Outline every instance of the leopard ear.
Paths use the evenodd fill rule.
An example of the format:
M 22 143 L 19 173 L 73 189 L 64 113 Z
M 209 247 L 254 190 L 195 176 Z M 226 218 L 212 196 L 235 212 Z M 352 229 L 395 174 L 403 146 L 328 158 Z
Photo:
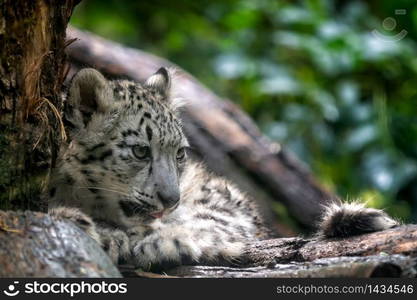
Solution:
M 70 85 L 66 106 L 67 119 L 71 122 L 74 127 L 81 128 L 85 127 L 91 120 L 95 114 L 104 113 L 109 110 L 111 103 L 111 89 L 108 82 L 101 73 L 94 69 L 89 68 L 83 69 L 76 74 L 73 78 Z
M 163 95 L 168 96 L 170 91 L 171 81 L 170 75 L 168 70 L 166 68 L 162 67 L 157 71 L 157 72 L 152 75 L 146 80 L 145 85 L 147 86 L 155 89 Z
M 146 80 L 145 85 L 146 86 L 153 88 L 163 95 L 171 109 L 177 112 L 179 108 L 185 105 L 185 102 L 181 95 L 183 93 L 177 83 L 179 73 L 177 69 L 173 68 L 168 69 L 161 67 L 160 69 Z

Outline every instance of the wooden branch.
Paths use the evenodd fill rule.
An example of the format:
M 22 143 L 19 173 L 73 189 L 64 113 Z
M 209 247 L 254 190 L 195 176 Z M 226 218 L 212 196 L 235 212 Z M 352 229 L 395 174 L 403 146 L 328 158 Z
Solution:
M 48 215 L 28 211 L 24 212 L 0 211 L 0 277 L 121 277 L 120 273 L 100 246 L 83 231 L 70 222 L 55 219 Z
M 304 262 L 322 258 L 346 256 L 363 256 L 376 255 L 383 252 L 389 254 L 400 254 L 413 256 L 417 256 L 417 225 L 407 225 L 383 231 L 360 235 L 343 239 L 317 239 L 289 238 L 275 239 L 256 242 L 248 247 L 241 263 L 246 266 L 252 266 L 267 265 L 273 263 L 287 263 L 293 261 Z
M 225 176 L 238 184 L 241 189 L 246 191 L 260 203 L 264 214 L 270 220 L 274 219 L 270 207 L 271 201 L 280 201 L 288 207 L 289 211 L 296 219 L 307 227 L 312 228 L 321 213 L 321 205 L 330 201 L 338 201 L 337 197 L 327 191 L 315 181 L 310 172 L 294 157 L 279 145 L 272 142 L 262 134 L 250 118 L 233 103 L 216 95 L 205 87 L 189 74 L 183 71 L 177 80 L 177 85 L 181 87 L 182 95 L 188 102 L 184 115 L 185 131 L 198 155 L 204 159 L 211 170 Z M 128 48 L 116 43 L 105 40 L 92 34 L 80 31 L 74 28 L 70 28 L 67 33 L 69 39 L 79 39 L 68 47 L 68 51 L 71 61 L 83 66 L 92 66 L 109 75 L 119 77 L 125 77 L 141 82 L 161 66 L 172 66 L 173 64 L 163 59 L 139 50 Z

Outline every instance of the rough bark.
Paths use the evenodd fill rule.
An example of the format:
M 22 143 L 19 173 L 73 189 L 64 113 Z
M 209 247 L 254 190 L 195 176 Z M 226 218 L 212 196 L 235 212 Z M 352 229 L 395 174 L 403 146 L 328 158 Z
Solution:
M 321 214 L 321 205 L 330 201 L 338 201 L 337 197 L 327 191 L 317 183 L 310 172 L 294 157 L 279 145 L 272 142 L 264 136 L 250 118 L 234 104 L 226 99 L 222 99 L 205 87 L 188 73 L 181 71 L 179 76 L 176 80 L 183 96 L 187 102 L 183 115 L 186 133 L 198 155 L 204 159 L 211 170 L 225 176 L 238 184 L 241 189 L 246 191 L 260 203 L 264 213 L 271 221 L 273 217 L 269 203 L 276 201 L 281 201 L 298 221 L 311 229 Z M 161 66 L 174 66 L 171 62 L 136 49 L 127 48 L 119 44 L 105 40 L 89 33 L 70 28 L 68 32 L 69 39 L 78 39 L 67 48 L 71 61 L 77 65 L 94 67 L 106 74 L 113 77 L 125 77 L 138 81 L 142 81 Z
M 0 208 L 23 208 L 40 209 L 39 198 L 40 191 L 45 183 L 46 175 L 56 155 L 60 140 L 64 135 L 60 121 L 61 101 L 59 95 L 62 84 L 66 74 L 65 63 L 66 58 L 64 50 L 66 46 L 65 33 L 68 21 L 77 0 L 65 0 L 59 1 L 41 0 L 25 1 L 5 0 L 0 2 Z
M 408 225 L 384 231 L 362 235 L 344 239 L 325 239 L 282 238 L 256 242 L 248 246 L 243 257 L 235 267 L 216 266 L 182 266 L 165 272 L 168 276 L 187 277 L 398 277 L 416 277 L 417 237 L 417 225 Z M 137 271 L 124 265 L 121 269 L 126 276 L 150 277 L 156 275 Z
M 247 265 L 266 265 L 272 263 L 285 263 L 291 261 L 312 261 L 316 259 L 331 257 L 350 256 L 363 256 L 376 255 L 381 253 L 394 254 L 402 254 L 417 257 L 417 225 L 404 225 L 396 228 L 378 232 L 356 236 L 344 239 L 317 239 L 287 238 L 256 242 L 247 249 L 243 263 Z
M 213 278 L 331 278 L 352 277 L 357 278 L 380 277 L 416 277 L 416 268 L 415 259 L 401 255 L 391 255 L 389 256 L 344 257 L 339 257 L 320 259 L 315 260 L 311 262 L 293 262 L 285 264 L 276 264 L 268 266 L 262 266 L 243 268 L 218 267 L 204 266 L 188 267 L 184 266 L 168 272 L 170 277 Z M 143 277 L 149 277 L 152 275 L 145 273 L 139 274 Z
M 121 277 L 120 273 L 100 246 L 83 231 L 70 222 L 55 219 L 49 215 L 28 211 L 24 212 L 0 211 L 0 277 L 100 277 Z

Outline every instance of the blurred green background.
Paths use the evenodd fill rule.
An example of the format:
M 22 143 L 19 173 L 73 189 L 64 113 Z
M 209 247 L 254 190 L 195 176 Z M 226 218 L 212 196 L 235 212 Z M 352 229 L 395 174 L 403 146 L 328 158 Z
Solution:
M 361 197 L 374 207 L 386 208 L 389 213 L 406 221 L 417 222 L 417 56 L 417 2 L 413 0 L 349 1 L 201 0 L 152 1 L 83 0 L 75 10 L 71 23 L 77 27 L 87 29 L 107 38 L 165 57 L 188 71 L 217 93 L 238 103 L 257 123 L 266 135 L 289 148 L 308 164 L 319 180 L 326 186 L 343 197 L 350 199 Z

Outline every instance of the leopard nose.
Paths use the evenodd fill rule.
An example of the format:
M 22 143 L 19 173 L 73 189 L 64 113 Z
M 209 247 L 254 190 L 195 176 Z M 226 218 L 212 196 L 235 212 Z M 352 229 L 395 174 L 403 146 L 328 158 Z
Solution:
M 165 208 L 171 208 L 175 206 L 178 202 L 180 199 L 180 193 L 176 191 L 166 192 L 168 191 L 158 191 L 157 194 L 158 197 L 162 203 Z

